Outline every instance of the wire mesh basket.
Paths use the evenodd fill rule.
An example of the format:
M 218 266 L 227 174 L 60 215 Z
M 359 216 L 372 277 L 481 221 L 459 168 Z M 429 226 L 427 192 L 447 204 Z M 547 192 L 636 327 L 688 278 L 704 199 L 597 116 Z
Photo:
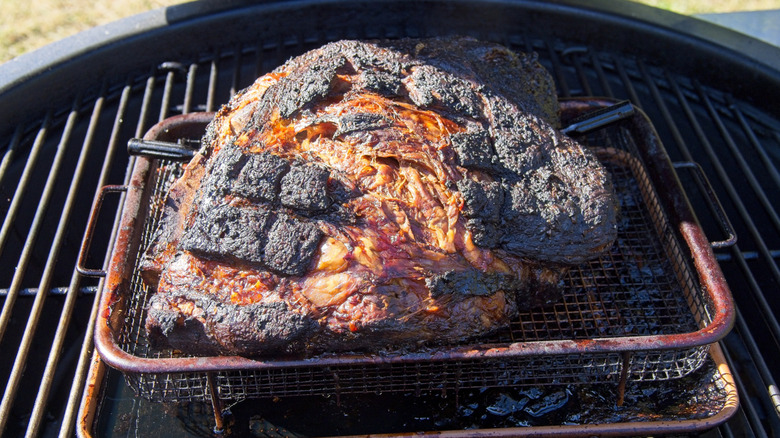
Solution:
M 136 265 L 156 228 L 168 187 L 182 169 L 178 163 L 138 158 L 125 203 L 122 229 L 110 265 L 96 333 L 96 347 L 107 363 L 123 372 L 134 391 L 150 400 L 208 400 L 212 384 L 221 400 L 297 395 L 408 391 L 431 392 L 506 385 L 587 383 L 666 380 L 683 377 L 698 369 L 706 360 L 709 347 L 729 331 L 734 317 L 730 294 L 661 145 L 645 115 L 639 113 L 629 120 L 590 135 L 581 142 L 592 147 L 611 174 L 621 207 L 617 242 L 604 256 L 570 270 L 563 280 L 563 298 L 551 306 L 521 312 L 506 329 L 472 342 L 424 347 L 417 351 L 381 354 L 329 354 L 303 359 L 256 359 L 234 356 L 192 357 L 173 350 L 153 350 L 144 330 L 147 300 L 154 292 L 141 279 Z M 146 138 L 163 140 L 199 136 L 211 115 L 205 114 L 171 118 L 152 129 Z M 581 99 L 563 102 L 564 114 L 571 116 L 604 104 L 595 100 Z

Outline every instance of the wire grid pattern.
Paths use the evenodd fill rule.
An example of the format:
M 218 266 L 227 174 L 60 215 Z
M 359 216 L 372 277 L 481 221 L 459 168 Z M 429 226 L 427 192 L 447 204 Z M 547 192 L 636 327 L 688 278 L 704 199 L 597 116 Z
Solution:
M 208 387 L 207 377 L 205 373 L 158 373 L 154 374 L 148 373 L 124 373 L 125 381 L 134 391 L 138 395 L 155 402 L 200 401 L 207 401 L 211 399 Z
M 684 349 L 672 349 L 633 353 L 628 365 L 628 375 L 630 381 L 664 381 L 684 377 L 700 367 L 707 359 L 710 345 L 700 347 Z
M 125 352 L 144 357 L 172 357 L 171 353 L 151 352 L 149 343 L 146 337 L 144 326 L 144 322 L 146 318 L 147 301 L 152 292 L 139 275 L 139 269 L 142 253 L 139 253 L 135 263 L 134 274 L 131 279 L 130 290 L 133 292 L 129 295 L 126 310 L 125 323 L 118 332 L 118 339 L 117 343 Z M 166 196 L 162 196 L 158 194 L 167 194 L 171 184 L 181 175 L 183 167 L 179 164 L 164 160 L 160 160 L 156 169 L 152 171 L 152 179 L 148 183 L 153 184 L 153 197 L 141 236 L 141 248 L 146 248 L 153 238 L 158 224 L 162 217 L 163 209 Z
M 656 193 L 642 165 L 631 151 L 638 147 L 625 129 L 609 129 L 582 142 L 608 147 L 595 149 L 611 174 L 620 203 L 618 241 L 607 253 L 598 259 L 569 270 L 563 280 L 563 298 L 552 306 L 523 312 L 506 329 L 479 341 L 486 344 L 555 340 L 583 340 L 597 338 L 692 333 L 708 320 L 708 303 L 667 220 Z M 272 396 L 412 391 L 417 392 L 447 391 L 475 387 L 535 384 L 617 382 L 623 365 L 628 365 L 628 379 L 632 381 L 655 381 L 684 377 L 700 367 L 707 357 L 707 345 L 684 349 L 632 352 L 625 357 L 619 352 L 575 354 L 493 360 L 425 362 L 411 364 L 292 367 L 215 373 L 219 396 L 226 401 Z M 204 400 L 209 399 L 205 373 L 135 374 L 127 376 L 128 383 L 139 395 L 157 401 Z M 179 352 L 151 348 L 145 335 L 146 302 L 152 290 L 141 281 L 137 268 L 132 282 L 125 327 L 121 330 L 119 342 L 124 350 L 139 357 L 183 357 Z M 157 225 L 168 188 L 181 170 L 180 164 L 162 162 L 149 183 L 155 186 L 150 212 L 143 233 L 141 251 L 149 244 Z
M 220 399 L 228 401 L 279 396 L 293 396 L 397 393 L 404 392 L 420 395 L 440 393 L 444 395 L 463 389 L 510 386 L 523 386 L 547 384 L 575 384 L 616 383 L 623 361 L 620 353 L 579 354 L 529 357 L 511 361 L 491 361 L 477 360 L 442 362 L 427 362 L 388 364 L 375 366 L 349 365 L 237 371 L 216 373 L 216 382 Z M 205 374 L 137 374 L 129 373 L 125 375 L 128 382 L 139 394 L 153 401 L 167 402 L 187 400 L 200 401 L 209 399 Z
M 226 402 L 275 397 L 331 395 L 409 393 L 417 396 L 439 394 L 446 396 L 465 389 L 478 389 L 491 387 L 598 384 L 617 384 L 622 367 L 626 359 L 619 353 L 578 354 L 526 357 L 515 360 L 478 360 L 443 362 L 426 362 L 391 364 L 375 366 L 344 365 L 338 366 L 234 371 L 215 373 L 215 382 L 220 399 Z M 140 395 L 154 402 L 203 401 L 210 399 L 206 374 L 200 373 L 144 374 L 127 373 L 125 377 L 129 385 Z M 691 362 L 706 361 L 708 348 L 700 349 L 656 351 L 628 354 L 636 356 L 630 365 L 629 374 L 637 374 L 644 377 L 635 381 L 664 381 L 688 376 L 680 374 Z M 711 383 L 723 386 L 722 377 L 715 376 Z M 707 403 L 714 403 L 709 393 Z

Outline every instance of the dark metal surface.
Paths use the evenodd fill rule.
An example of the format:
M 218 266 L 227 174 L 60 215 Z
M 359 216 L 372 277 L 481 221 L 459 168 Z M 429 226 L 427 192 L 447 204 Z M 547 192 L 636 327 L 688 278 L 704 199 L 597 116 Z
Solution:
M 415 36 L 462 33 L 506 44 L 515 49 L 538 52 L 542 63 L 554 74 L 561 96 L 604 96 L 629 100 L 649 115 L 672 160 L 700 163 L 740 237 L 736 246 L 714 252 L 737 302 L 736 329 L 721 342 L 741 395 L 741 406 L 735 416 L 706 436 L 771 436 L 780 433 L 778 370 L 772 363 L 780 363 L 780 294 L 780 224 L 776 195 L 780 189 L 780 57 L 778 49 L 695 20 L 625 2 L 531 1 L 458 2 L 298 2 L 248 4 L 203 2 L 153 12 L 80 35 L 0 66 L 0 210 L 4 219 L 0 234 L 0 272 L 4 328 L 0 349 L 9 352 L 0 363 L 0 381 L 5 387 L 0 417 L 5 436 L 73 434 L 93 347 L 91 336 L 98 308 L 91 290 L 104 284 L 81 277 L 74 268 L 91 203 L 99 186 L 128 183 L 131 163 L 124 150 L 128 138 L 140 137 L 155 122 L 175 114 L 215 109 L 236 91 L 289 57 L 331 39 Z M 687 171 L 678 174 L 710 242 L 725 237 L 695 181 Z M 101 257 L 109 251 L 115 227 L 103 225 L 99 223 L 88 266 L 105 266 Z M 134 425 L 138 411 L 121 409 L 106 397 L 101 415 L 115 415 Z M 107 200 L 103 215 L 118 210 L 116 200 Z M 196 433 L 184 428 L 180 435 Z

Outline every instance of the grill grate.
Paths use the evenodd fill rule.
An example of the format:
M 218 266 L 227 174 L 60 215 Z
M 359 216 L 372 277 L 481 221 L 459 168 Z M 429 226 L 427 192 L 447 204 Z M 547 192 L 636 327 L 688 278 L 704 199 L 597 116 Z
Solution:
M 0 350 L 15 353 L 23 343 L 31 346 L 25 357 L 8 355 L 0 363 L 0 381 L 4 386 L 0 418 L 5 435 L 72 435 L 92 347 L 91 335 L 96 306 L 92 290 L 103 285 L 81 278 L 71 285 L 79 245 L 93 194 L 101 185 L 126 181 L 128 161 L 121 148 L 128 137 L 139 136 L 155 121 L 180 112 L 211 110 L 259 75 L 289 57 L 325 40 L 344 38 L 422 36 L 458 30 L 526 51 L 537 50 L 544 65 L 552 71 L 563 96 L 601 95 L 630 100 L 649 115 L 673 160 L 690 160 L 702 164 L 741 238 L 737 246 L 716 252 L 739 306 L 735 330 L 722 342 L 743 396 L 740 414 L 715 432 L 722 435 L 768 436 L 780 429 L 777 407 L 777 370 L 766 365 L 780 362 L 780 303 L 775 292 L 780 281 L 780 228 L 773 196 L 780 188 L 780 123 L 777 114 L 750 106 L 729 81 L 701 84 L 687 77 L 679 60 L 664 60 L 651 50 L 619 42 L 608 44 L 591 38 L 586 29 L 577 35 L 553 25 L 547 36 L 536 27 L 513 26 L 511 21 L 529 10 L 521 5 L 482 3 L 468 13 L 433 2 L 405 5 L 408 14 L 393 22 L 392 12 L 374 10 L 364 5 L 347 17 L 362 18 L 313 26 L 285 26 L 287 13 L 307 24 L 299 15 L 317 15 L 321 10 L 299 12 L 277 5 L 276 13 L 244 14 L 252 23 L 263 22 L 264 40 L 251 33 L 235 36 L 235 29 L 251 29 L 204 18 L 193 28 L 221 33 L 218 41 L 186 48 L 180 33 L 160 39 L 160 48 L 120 75 L 106 79 L 106 84 L 62 76 L 56 82 L 74 85 L 56 87 L 61 96 L 33 111 L 23 111 L 25 123 L 0 123 L 2 158 L 0 165 L 0 210 L 5 224 L 0 237 L 0 288 L 8 324 L 0 340 Z M 697 193 L 697 184 L 680 174 L 709 237 L 716 238 L 722 233 Z M 49 204 L 41 201 L 46 178 L 52 173 L 53 158 L 60 144 L 67 148 Z M 622 25 L 591 11 L 577 19 L 578 27 L 587 29 L 596 22 L 610 33 Z M 97 266 L 113 240 L 110 225 L 95 231 L 106 238 L 94 248 Z M 48 295 L 39 314 L 31 314 L 39 286 L 63 296 Z M 534 9 L 532 17 L 570 18 L 571 11 Z M 82 178 L 76 202 L 66 205 L 67 189 L 75 177 Z M 77 169 L 78 150 L 92 144 L 88 169 Z M 467 17 L 475 23 L 433 19 L 436 6 L 448 15 Z M 508 17 L 486 31 L 477 18 L 501 16 Z M 667 30 L 637 29 L 640 39 L 644 31 L 662 43 Z M 170 64 L 158 69 L 159 60 L 150 56 L 174 58 L 184 70 Z M 70 231 L 56 240 L 54 232 L 62 223 Z M 37 214 L 45 219 L 35 232 L 32 225 Z M 46 263 L 55 257 L 54 270 L 44 275 Z M 324 5 L 342 14 L 351 7 Z M 61 212 L 71 209 L 68 223 L 61 221 Z M 36 234 L 35 243 L 24 247 L 29 234 Z M 700 42 L 683 46 L 695 53 Z M 115 408 L 116 415 L 136 415 Z M 106 400 L 105 411 L 112 411 L 112 401 Z M 430 21 L 448 22 L 444 29 Z M 81 96 L 69 95 L 66 89 L 76 90 Z M 44 84 L 31 78 L 28 84 Z M 48 254 L 58 244 L 59 252 Z M 55 330 L 52 321 L 62 321 Z

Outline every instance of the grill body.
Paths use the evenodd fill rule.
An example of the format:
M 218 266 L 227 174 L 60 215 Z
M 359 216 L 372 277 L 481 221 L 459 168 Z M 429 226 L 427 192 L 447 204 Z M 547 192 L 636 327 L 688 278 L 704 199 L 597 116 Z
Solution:
M 3 143 L 0 176 L 2 227 L 0 231 L 0 274 L 3 304 L 0 326 L 2 351 L 15 351 L 0 361 L 0 381 L 4 386 L 0 419 L 5 435 L 73 435 L 93 349 L 91 334 L 98 310 L 95 294 L 104 284 L 81 276 L 74 269 L 94 193 L 105 184 L 126 184 L 130 174 L 124 144 L 170 115 L 213 110 L 244 86 L 290 57 L 334 39 L 418 37 L 461 33 L 500 43 L 521 51 L 534 52 L 553 74 L 561 96 L 602 96 L 630 100 L 650 116 L 673 161 L 699 162 L 739 235 L 738 245 L 714 252 L 738 303 L 735 330 L 721 342 L 741 393 L 742 407 L 730 421 L 710 432 L 716 435 L 771 435 L 779 432 L 777 371 L 768 365 L 780 360 L 778 285 L 780 281 L 780 222 L 774 194 L 780 187 L 780 124 L 777 105 L 780 89 L 777 50 L 694 21 L 636 5 L 569 2 L 349 2 L 332 1 L 213 5 L 192 4 L 153 12 L 59 43 L 0 67 L 0 132 Z M 704 230 L 712 241 L 725 236 L 698 184 L 687 171 L 678 172 Z M 117 233 L 111 221 L 121 202 L 121 196 L 106 201 L 88 264 L 102 266 Z M 141 412 L 112 396 L 105 399 L 100 431 L 122 431 L 122 418 L 141 418 Z M 117 375 L 110 371 L 105 392 L 127 396 Z

